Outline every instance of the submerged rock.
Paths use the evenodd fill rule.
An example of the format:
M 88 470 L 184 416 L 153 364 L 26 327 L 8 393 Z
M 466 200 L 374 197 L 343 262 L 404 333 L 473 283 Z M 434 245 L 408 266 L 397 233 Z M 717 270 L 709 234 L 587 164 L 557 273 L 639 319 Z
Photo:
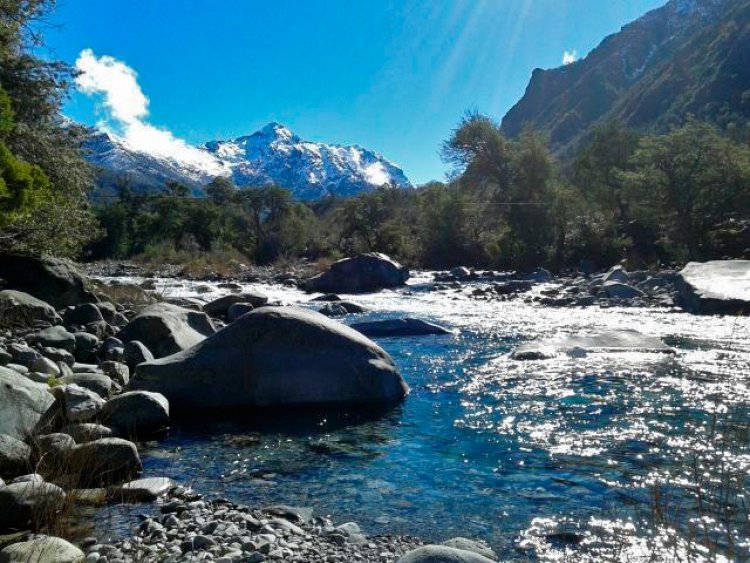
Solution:
M 404 285 L 409 277 L 409 270 L 382 253 L 367 253 L 351 258 L 347 258 L 334 263 L 328 270 L 308 280 L 305 285 L 305 289 L 311 292 L 334 293 L 361 293 L 374 292 L 386 288 L 391 288 Z
M 660 338 L 646 335 L 634 330 L 610 330 L 598 334 L 582 335 L 563 335 L 547 339 L 543 338 L 534 340 L 518 347 L 512 354 L 512 358 L 518 360 L 533 360 L 548 359 L 554 357 L 559 353 L 570 353 L 574 357 L 582 357 L 591 352 L 654 352 L 673 353 L 672 349 L 663 343 Z
M 155 391 L 165 395 L 174 409 L 210 409 L 290 405 L 345 403 L 384 403 L 401 400 L 409 391 L 389 355 L 373 342 L 354 330 L 314 312 L 291 307 L 264 307 L 249 313 L 191 349 L 168 357 L 138 365 L 129 388 Z
M 404 318 L 400 319 L 393 319 L 356 323 L 349 325 L 354 329 L 369 337 L 410 336 L 454 334 L 451 331 L 441 326 L 418 319 L 412 318 Z
M 678 292 L 677 304 L 687 311 L 695 314 L 720 315 L 750 315 L 750 260 L 724 260 L 701 263 L 692 262 L 679 272 L 675 280 L 675 285 Z
M 411 551 L 398 560 L 398 563 L 493 563 L 493 560 L 474 552 L 441 545 L 428 545 Z
M 215 332 L 215 327 L 207 314 L 164 303 L 160 303 L 146 308 L 124 327 L 118 336 L 124 342 L 136 340 L 141 342 L 157 357 L 163 357 L 189 348 L 197 344 Z

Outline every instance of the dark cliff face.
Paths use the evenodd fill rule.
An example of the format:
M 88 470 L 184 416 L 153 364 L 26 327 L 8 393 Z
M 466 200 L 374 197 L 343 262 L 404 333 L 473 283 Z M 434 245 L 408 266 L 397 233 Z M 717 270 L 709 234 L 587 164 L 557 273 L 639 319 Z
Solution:
M 548 133 L 554 150 L 561 154 L 575 147 L 597 123 L 612 119 L 643 129 L 662 130 L 691 114 L 727 125 L 732 121 L 744 123 L 750 118 L 750 0 L 672 0 L 664 6 L 647 14 L 608 37 L 585 58 L 570 65 L 550 70 L 535 70 L 524 96 L 504 117 L 502 127 L 509 136 L 517 136 L 526 125 Z

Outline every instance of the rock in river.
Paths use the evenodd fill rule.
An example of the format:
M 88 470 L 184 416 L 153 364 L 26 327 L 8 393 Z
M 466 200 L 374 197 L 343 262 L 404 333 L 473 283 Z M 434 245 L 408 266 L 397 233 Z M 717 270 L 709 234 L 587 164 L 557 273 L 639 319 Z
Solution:
M 530 360 L 549 359 L 560 353 L 570 352 L 578 356 L 584 355 L 589 352 L 658 352 L 671 353 L 672 349 L 665 345 L 660 338 L 646 335 L 634 330 L 610 330 L 598 334 L 582 335 L 563 335 L 547 339 L 540 338 L 519 346 L 512 354 L 512 358 L 518 360 Z
M 750 315 L 750 260 L 722 260 L 702 263 L 694 262 L 688 263 L 683 270 L 679 272 L 675 280 L 675 285 L 678 291 L 678 304 L 684 309 L 692 313 L 703 314 Z
M 38 384 L 10 369 L 0 367 L 0 433 L 8 435 L 18 439 L 24 439 L 37 424 L 43 415 L 54 404 L 54 399 L 49 392 L 47 384 Z
M 447 546 L 427 545 L 416 549 L 408 553 L 398 560 L 398 563 L 493 563 L 493 560 L 472 551 L 468 551 Z
M 354 329 L 369 337 L 412 336 L 453 334 L 451 331 L 441 326 L 418 319 L 412 318 L 404 318 L 400 319 L 394 319 L 356 323 L 349 325 Z
M 135 317 L 117 336 L 124 342 L 135 340 L 142 342 L 157 358 L 166 356 L 190 348 L 215 332 L 215 328 L 209 317 L 204 313 L 194 311 L 165 303 L 160 303 L 148 307 Z
M 85 555 L 81 550 L 72 544 L 60 538 L 42 535 L 37 535 L 28 540 L 12 544 L 0 551 L 0 563 L 80 563 L 84 561 Z
M 404 285 L 409 277 L 409 270 L 382 253 L 367 253 L 351 258 L 347 258 L 334 263 L 328 270 L 308 280 L 306 284 L 306 289 L 311 292 L 334 293 L 362 293 L 378 291 L 385 288 L 391 288 Z
M 402 399 L 408 392 L 408 388 L 389 355 L 377 345 L 358 332 L 317 313 L 292 307 L 264 307 L 247 314 L 222 330 L 189 350 L 139 365 L 129 388 L 156 391 L 166 396 L 172 408 L 179 410 L 338 403 L 387 403 Z

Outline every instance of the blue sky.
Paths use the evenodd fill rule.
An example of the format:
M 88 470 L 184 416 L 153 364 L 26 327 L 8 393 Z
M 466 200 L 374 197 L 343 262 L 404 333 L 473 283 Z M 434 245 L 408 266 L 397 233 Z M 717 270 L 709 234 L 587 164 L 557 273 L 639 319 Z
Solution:
M 113 57 L 137 73 L 137 83 L 148 102 L 138 119 L 193 144 L 251 133 L 271 121 L 282 122 L 305 139 L 363 146 L 377 151 L 401 166 L 414 183 L 443 178 L 447 167 L 439 160 L 438 149 L 466 109 L 475 109 L 500 119 L 523 93 L 533 69 L 560 66 L 565 52 L 584 56 L 609 34 L 649 10 L 663 4 L 665 0 L 392 0 L 222 0 L 60 0 L 46 36 L 51 55 L 74 64 L 84 49 L 91 49 L 95 60 L 104 56 Z M 66 115 L 89 125 L 111 118 L 112 108 L 103 107 L 101 94 L 75 94 L 65 106 Z

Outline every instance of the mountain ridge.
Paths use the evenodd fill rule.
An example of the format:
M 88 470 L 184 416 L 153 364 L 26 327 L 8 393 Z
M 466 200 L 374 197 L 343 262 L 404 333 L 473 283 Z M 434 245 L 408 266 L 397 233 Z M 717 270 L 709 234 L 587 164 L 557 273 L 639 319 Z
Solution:
M 517 136 L 527 125 L 547 133 L 554 151 L 564 154 L 573 150 L 599 122 L 615 120 L 636 128 L 661 131 L 684 120 L 690 114 L 726 125 L 734 120 L 745 121 L 750 119 L 750 13 L 750 0 L 671 0 L 663 6 L 647 13 L 607 37 L 585 57 L 569 65 L 547 70 L 535 69 L 523 96 L 502 119 L 503 130 L 511 137 Z
M 386 184 L 402 188 L 412 188 L 411 184 L 403 170 L 377 153 L 356 145 L 342 145 L 305 141 L 281 124 L 272 122 L 254 133 L 226 140 L 209 141 L 197 149 L 201 158 L 190 161 L 173 156 L 161 157 L 133 148 L 123 139 L 105 132 L 98 132 L 90 137 L 85 144 L 86 159 L 97 169 L 98 196 L 114 195 L 117 185 L 126 182 L 138 192 L 162 192 L 167 181 L 176 181 L 188 186 L 195 196 L 203 195 L 203 187 L 217 176 L 229 176 L 239 188 L 254 186 L 277 185 L 290 189 L 298 200 L 313 200 L 333 195 L 349 196 L 372 190 Z

